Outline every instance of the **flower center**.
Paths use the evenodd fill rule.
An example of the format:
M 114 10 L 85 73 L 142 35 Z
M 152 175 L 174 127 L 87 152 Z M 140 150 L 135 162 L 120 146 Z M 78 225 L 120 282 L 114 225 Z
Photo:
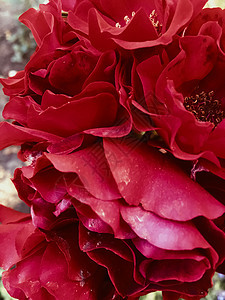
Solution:
M 203 91 L 199 94 L 194 95 L 196 96 L 185 97 L 184 102 L 184 107 L 189 111 L 193 113 L 195 117 L 198 121 L 207 122 L 211 122 L 215 127 L 224 119 L 225 115 L 223 110 L 222 109 L 221 101 L 216 99 L 214 99 L 214 92 L 212 91 L 206 93 Z
M 149 18 L 152 23 L 152 24 L 159 35 L 161 33 L 162 27 L 162 23 L 161 25 L 157 17 L 158 16 L 155 10 L 153 10 L 149 16 Z
M 154 10 L 150 13 L 149 18 L 151 22 L 158 34 L 161 34 L 162 26 L 159 21 L 157 17 L 157 14 L 155 10 Z M 135 15 L 135 14 L 134 10 L 131 15 L 131 16 L 130 18 L 127 14 L 124 18 L 125 24 L 126 26 L 132 19 Z M 118 22 L 115 25 L 115 27 L 120 28 L 123 26 Z
M 66 19 L 68 16 L 68 12 L 64 11 L 61 11 L 62 18 Z
M 131 17 L 130 19 L 128 15 L 127 14 L 124 18 L 125 24 L 126 26 L 129 22 L 130 24 L 131 19 L 134 17 L 135 13 L 133 10 Z M 115 27 L 120 28 L 122 27 L 120 23 L 119 22 L 115 24 Z

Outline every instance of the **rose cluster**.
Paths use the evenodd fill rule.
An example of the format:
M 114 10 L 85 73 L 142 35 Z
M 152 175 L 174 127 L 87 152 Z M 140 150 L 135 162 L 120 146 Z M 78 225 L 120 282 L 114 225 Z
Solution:
M 196 300 L 205 296 L 212 283 L 212 277 L 215 272 L 225 273 L 225 42 L 225 11 L 219 9 L 202 9 L 207 0 L 176 0 L 172 1 L 136 0 L 50 0 L 49 4 L 41 5 L 38 10 L 30 9 L 20 17 L 20 21 L 30 28 L 37 44 L 37 48 L 24 69 L 13 77 L 1 80 L 5 94 L 11 97 L 3 110 L 3 117 L 14 122 L 2 122 L 0 126 L 0 149 L 16 144 L 21 146 L 18 156 L 26 165 L 15 170 L 13 181 L 19 196 L 30 208 L 30 214 L 21 213 L 0 205 L 0 265 L 6 270 L 3 274 L 3 282 L 10 295 L 18 299 L 45 300 L 77 299 L 84 300 L 134 300 L 145 294 L 158 290 L 162 291 L 165 300 L 190 299 Z

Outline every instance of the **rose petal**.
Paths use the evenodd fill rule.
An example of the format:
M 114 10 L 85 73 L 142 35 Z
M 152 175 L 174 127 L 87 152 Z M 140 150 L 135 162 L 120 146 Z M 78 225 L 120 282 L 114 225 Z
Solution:
M 70 224 L 65 227 L 65 226 L 58 230 L 56 236 L 50 232 L 47 235 L 48 239 L 54 241 L 65 256 L 66 261 L 68 265 L 68 275 L 69 279 L 77 281 L 83 281 L 91 277 L 96 271 L 98 267 L 94 262 L 90 260 L 86 254 L 80 250 L 78 242 L 78 231 L 77 224 Z
M 158 216 L 153 213 L 144 211 L 141 207 L 122 207 L 121 210 L 121 214 L 125 221 L 130 225 L 133 230 L 140 238 L 145 239 L 150 243 L 160 248 L 170 250 L 192 250 L 196 248 L 201 248 L 205 249 L 210 247 L 206 240 L 202 236 L 199 232 L 193 225 L 191 222 L 181 222 L 164 219 Z
M 34 105 L 38 110 L 39 105 L 29 96 L 25 96 L 27 97 L 15 97 L 10 100 L 5 106 L 2 114 L 5 120 L 6 119 L 12 119 L 18 122 L 20 125 L 27 126 L 27 116 L 28 110 L 31 105 Z
M 100 144 L 96 144 L 83 150 L 78 151 L 69 155 L 64 155 L 46 154 L 46 157 L 52 162 L 56 169 L 62 172 L 72 172 L 77 173 L 85 188 L 93 195 L 97 198 L 104 200 L 111 200 L 116 199 L 121 197 L 117 187 L 110 171 L 104 155 L 103 149 Z
M 183 260 L 187 259 L 188 260 L 192 259 L 198 261 L 199 261 L 206 257 L 208 253 L 202 249 L 186 250 L 178 251 L 162 249 L 155 246 L 150 243 L 146 240 L 136 237 L 136 238 L 132 240 L 135 245 L 140 252 L 147 258 L 151 258 L 151 259 L 159 261 L 161 260 L 165 261 L 166 260 Z M 213 256 L 214 264 L 215 265 L 218 260 L 218 256 L 216 252 L 212 252 Z M 209 258 L 210 260 L 210 255 Z
M 136 283 L 133 277 L 133 263 L 125 260 L 114 254 L 113 252 L 102 249 L 97 249 L 99 250 L 95 250 L 88 252 L 88 256 L 99 264 L 107 268 L 108 270 L 109 276 L 115 287 L 117 291 L 121 296 L 125 297 L 125 296 L 134 294 L 143 289 L 145 287 Z
M 39 277 L 40 267 L 43 251 L 44 250 L 40 250 L 31 256 L 23 260 L 16 264 L 16 268 L 15 268 L 3 273 L 3 282 L 7 289 L 10 294 L 14 297 L 21 299 L 26 299 L 32 297 L 32 299 L 36 300 L 42 295 L 41 284 Z M 43 299 L 49 299 L 53 300 L 51 297 Z
M 67 264 L 64 256 L 57 246 L 53 244 L 49 244 L 47 247 L 45 252 L 42 258 L 41 265 L 40 279 L 43 285 L 56 299 L 70 299 L 68 298 L 77 299 L 81 299 L 82 296 L 84 300 L 95 300 L 95 293 L 92 292 L 92 282 L 84 280 L 76 281 L 69 280 L 67 277 Z
M 24 91 L 25 88 L 24 83 L 24 79 L 25 71 L 19 71 L 15 76 L 3 79 L 3 78 L 0 79 L 0 83 L 4 86 L 3 91 L 5 95 L 11 96 L 16 95 L 16 96 L 20 94 Z
M 67 191 L 66 190 L 66 181 L 67 181 L 66 177 L 68 177 L 53 168 L 50 169 L 46 170 L 45 169 L 37 173 L 34 177 L 30 178 L 30 182 L 32 183 L 32 187 L 36 189 L 46 201 L 52 203 L 56 203 L 60 201 L 65 195 Z
M 205 258 L 200 259 L 202 260 L 197 261 L 193 259 L 189 259 L 179 260 L 178 259 L 162 260 L 156 261 L 158 260 L 150 261 L 152 262 L 144 261 L 141 266 L 142 273 L 147 274 L 147 278 L 151 281 L 158 282 L 168 280 L 174 280 L 182 282 L 191 282 L 196 281 L 202 278 L 206 271 L 211 268 L 209 261 Z
M 83 84 L 85 80 L 89 75 L 93 69 L 96 63 L 96 57 L 92 53 L 81 51 L 75 48 L 74 50 L 69 53 L 58 59 L 54 62 L 50 71 L 49 77 L 49 81 L 51 85 L 60 91 L 70 95 L 75 95 L 79 93 L 82 89 Z
M 162 45 L 166 45 L 170 43 L 171 42 L 174 35 L 189 21 L 193 13 L 193 9 L 192 5 L 189 0 L 178 0 L 177 3 L 176 8 L 172 17 L 172 20 L 169 27 L 160 37 L 150 40 L 148 39 L 144 41 L 133 41 L 132 43 L 126 40 L 121 40 L 117 38 L 112 38 L 112 40 L 118 44 L 120 46 L 128 50 L 156 46 L 162 44 Z M 174 6 L 174 3 L 171 5 Z
M 0 145 L 0 149 L 3 149 L 9 146 L 14 145 L 20 145 L 25 142 L 37 142 L 41 141 L 46 140 L 50 142 L 57 142 L 61 139 L 60 138 L 52 134 L 37 130 L 28 128 L 26 128 L 5 122 L 1 122 L 3 123 L 0 123 L 0 132 L 1 138 Z
M 44 38 L 52 29 L 54 20 L 52 15 L 48 13 L 43 14 L 45 13 L 36 10 L 32 8 L 28 10 L 20 16 L 19 20 L 23 23 L 29 28 L 30 28 L 37 44 L 40 48 L 40 46 Z
M 74 134 L 76 135 L 73 135 L 63 139 L 56 143 L 50 145 L 47 149 L 50 153 L 59 154 L 68 154 L 81 146 L 82 142 L 83 142 L 84 136 L 79 134 Z
M 113 232 L 116 238 L 127 239 L 133 237 L 134 235 L 130 229 L 125 223 L 124 225 L 120 215 L 120 209 L 121 205 L 119 200 L 109 201 L 103 201 L 94 197 L 81 187 L 79 187 L 77 183 L 72 182 L 72 184 L 68 185 L 68 193 L 76 199 L 85 204 L 91 207 L 91 208 L 102 221 L 107 224 L 112 228 Z M 99 222 L 92 219 L 91 218 L 90 222 L 83 220 L 87 226 L 88 223 L 90 230 L 97 231 L 92 228 Z M 75 205 L 75 208 L 79 209 L 80 208 Z M 110 231 L 103 231 L 111 233 L 111 229 Z M 100 227 L 98 232 L 101 232 Z M 85 216 L 88 217 L 88 215 Z
M 92 128 L 97 128 L 105 126 L 110 126 L 115 119 L 117 111 L 117 103 L 115 99 L 111 94 L 102 93 L 98 95 L 93 97 L 88 97 L 81 100 L 70 102 L 58 108 L 51 107 L 40 113 L 32 105 L 28 111 L 28 118 L 27 122 L 29 127 L 49 132 L 61 136 L 66 136 L 81 132 L 84 130 Z
M 131 252 L 129 248 L 123 241 L 123 240 L 113 238 L 113 236 L 112 235 L 102 234 L 96 233 L 88 230 L 82 225 L 80 225 L 80 229 L 79 244 L 82 251 L 87 252 L 97 249 L 101 249 L 102 248 L 111 251 L 122 258 L 128 261 L 132 262 L 133 258 Z
M 167 157 L 154 149 L 145 145 L 138 141 L 130 140 L 126 139 L 122 140 L 112 140 L 108 139 L 104 141 L 104 147 L 109 165 L 112 173 L 117 183 L 120 193 L 129 205 L 137 205 L 141 203 L 144 209 L 151 211 L 163 217 L 173 220 L 185 221 L 201 215 L 205 216 L 209 219 L 217 218 L 224 213 L 225 207 L 207 192 L 199 185 L 194 182 Z

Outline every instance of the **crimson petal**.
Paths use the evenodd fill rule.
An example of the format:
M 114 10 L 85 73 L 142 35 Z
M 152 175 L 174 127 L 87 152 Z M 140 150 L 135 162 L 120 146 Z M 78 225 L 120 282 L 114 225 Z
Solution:
M 186 221 L 198 216 L 204 216 L 209 219 L 213 219 L 222 215 L 225 211 L 225 207 L 207 192 L 199 185 L 194 182 L 167 157 L 154 149 L 137 141 L 125 139 L 121 140 L 117 139 L 104 139 L 104 145 L 105 153 L 112 173 L 118 186 L 119 190 L 121 194 L 128 204 L 133 205 L 137 205 L 142 204 L 143 208 L 147 210 L 155 213 L 160 216 L 173 220 Z
M 52 162 L 56 169 L 62 172 L 72 172 L 77 173 L 85 188 L 93 195 L 97 198 L 104 200 L 110 200 L 117 199 L 121 197 L 115 182 L 110 171 L 106 160 L 104 155 L 103 148 L 98 144 L 92 146 L 68 155 L 46 154 L 47 158 Z

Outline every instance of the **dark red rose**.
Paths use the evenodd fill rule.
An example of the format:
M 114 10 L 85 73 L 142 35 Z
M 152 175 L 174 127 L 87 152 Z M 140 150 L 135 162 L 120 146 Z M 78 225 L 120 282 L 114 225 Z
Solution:
M 21 157 L 29 159 L 31 164 L 16 171 L 13 181 L 21 199 L 31 206 L 33 225 L 44 230 L 52 231 L 58 218 L 74 208 L 79 219 L 81 232 L 80 241 L 80 248 L 96 263 L 107 268 L 109 276 L 119 295 L 123 297 L 145 294 L 152 291 L 161 290 L 167 295 L 168 291 L 174 293 L 173 299 L 195 297 L 199 299 L 204 296 L 211 285 L 211 279 L 215 270 L 223 271 L 224 250 L 220 243 L 225 239 L 223 215 L 225 211 L 225 207 L 219 192 L 224 184 L 223 179 L 216 187 L 207 189 L 207 184 L 203 184 L 197 173 L 199 183 L 192 181 L 178 165 L 166 154 L 162 154 L 141 141 L 132 139 L 104 139 L 103 144 L 97 143 L 82 150 L 78 150 L 70 154 L 55 154 L 34 150 L 38 147 L 24 147 L 20 154 Z
M 13 180 L 20 198 L 31 208 L 31 214 L 23 215 L 0 206 L 0 231 L 1 239 L 0 262 L 5 269 L 4 284 L 11 295 L 20 299 L 62 299 L 66 298 L 91 299 L 134 299 L 153 291 L 162 290 L 165 299 L 176 300 L 180 297 L 187 299 L 199 299 L 206 295 L 215 271 L 224 272 L 225 253 L 223 245 L 225 241 L 224 222 L 224 159 L 223 100 L 224 58 L 223 13 L 219 11 L 206 11 L 198 15 L 206 0 L 190 1 L 118 1 L 92 0 L 65 1 L 53 0 L 46 5 L 41 5 L 39 10 L 29 10 L 20 19 L 31 29 L 37 43 L 37 48 L 23 72 L 18 73 L 15 77 L 1 80 L 5 93 L 11 97 L 3 112 L 4 118 L 14 120 L 13 124 L 3 122 L 0 126 L 0 149 L 13 144 L 22 145 L 18 157 L 28 164 L 15 171 Z M 221 74 L 219 80 L 215 80 L 216 74 Z
M 52 61 L 55 56 L 55 50 L 60 49 L 64 47 L 68 48 L 69 45 L 72 45 L 70 41 L 76 41 L 77 37 L 75 33 L 67 23 L 63 21 L 62 14 L 62 8 L 61 1 L 57 0 L 52 0 L 46 5 L 40 4 L 38 11 L 32 8 L 30 9 L 20 16 L 19 20 L 27 26 L 31 31 L 37 44 L 37 48 L 30 61 L 26 67 L 26 70 L 17 73 L 14 77 L 2 80 L 4 86 L 4 90 L 5 94 L 11 96 L 15 95 L 17 96 L 22 94 L 30 88 L 27 86 L 26 71 L 30 69 L 40 69 L 45 67 Z
M 0 263 L 3 268 L 7 270 L 3 274 L 2 280 L 10 295 L 18 299 L 44 299 L 49 300 L 69 298 L 70 299 L 90 299 L 95 300 L 102 299 L 106 300 L 113 299 L 122 299 L 115 290 L 109 279 L 106 269 L 95 263 L 85 252 L 80 250 L 79 244 L 85 241 L 88 230 L 83 234 L 83 229 L 79 227 L 76 215 L 68 211 L 67 215 L 58 219 L 51 231 L 38 230 L 33 224 L 29 214 L 23 214 L 0 205 L 0 218 L 1 222 L 0 229 L 1 244 L 0 257 Z M 94 236 L 90 242 L 90 245 L 94 243 L 98 236 Z M 135 300 L 135 297 L 131 297 L 130 300 Z M 105 242 L 107 245 L 107 237 Z
M 89 139 L 89 135 L 98 136 L 120 137 L 129 133 L 132 127 L 131 118 L 127 106 L 124 102 L 123 95 L 119 91 L 120 87 L 118 82 L 119 54 L 112 50 L 102 53 L 94 48 L 86 41 L 79 41 L 75 33 L 61 15 L 61 6 L 54 1 L 46 5 L 41 5 L 39 11 L 32 9 L 26 12 L 20 19 L 31 28 L 37 42 L 37 49 L 26 66 L 24 72 L 18 73 L 15 77 L 1 80 L 5 93 L 11 97 L 3 112 L 4 119 L 14 119 L 13 125 L 1 123 L 0 132 L 2 137 L 1 142 L 1 149 L 10 144 L 9 135 L 14 145 L 31 140 L 39 142 L 41 140 L 46 141 L 49 145 L 57 143 L 67 145 L 69 152 L 81 145 L 83 140 Z M 61 146 L 54 146 L 54 151 L 61 151 Z
M 132 103 L 139 109 L 141 113 L 145 113 L 150 116 L 159 134 L 164 140 L 164 147 L 168 148 L 177 158 L 188 160 L 200 160 L 202 164 L 216 174 L 224 178 L 223 164 L 225 149 L 224 138 L 224 111 L 225 107 L 224 96 L 224 80 L 225 56 L 223 48 L 224 40 L 224 12 L 220 9 L 205 9 L 187 28 L 185 32 L 185 36 L 176 40 L 160 54 L 149 56 L 147 59 L 137 60 L 134 79 L 134 88 L 143 89 L 143 97 L 136 97 Z M 152 73 L 148 72 L 151 68 L 155 71 Z
M 81 0 L 77 1 L 71 1 L 68 6 L 66 1 L 62 1 L 65 9 L 69 11 L 68 20 L 69 24 L 73 27 L 76 33 L 90 40 L 92 44 L 98 49 L 104 51 L 108 49 L 113 49 L 119 46 L 125 49 L 130 50 L 169 44 L 173 39 L 192 19 L 197 14 L 198 14 L 206 2 L 205 0 L 191 1 L 184 0 L 180 1 L 153 1 L 137 0 L 129 1 L 125 0 L 121 1 L 93 0 Z

